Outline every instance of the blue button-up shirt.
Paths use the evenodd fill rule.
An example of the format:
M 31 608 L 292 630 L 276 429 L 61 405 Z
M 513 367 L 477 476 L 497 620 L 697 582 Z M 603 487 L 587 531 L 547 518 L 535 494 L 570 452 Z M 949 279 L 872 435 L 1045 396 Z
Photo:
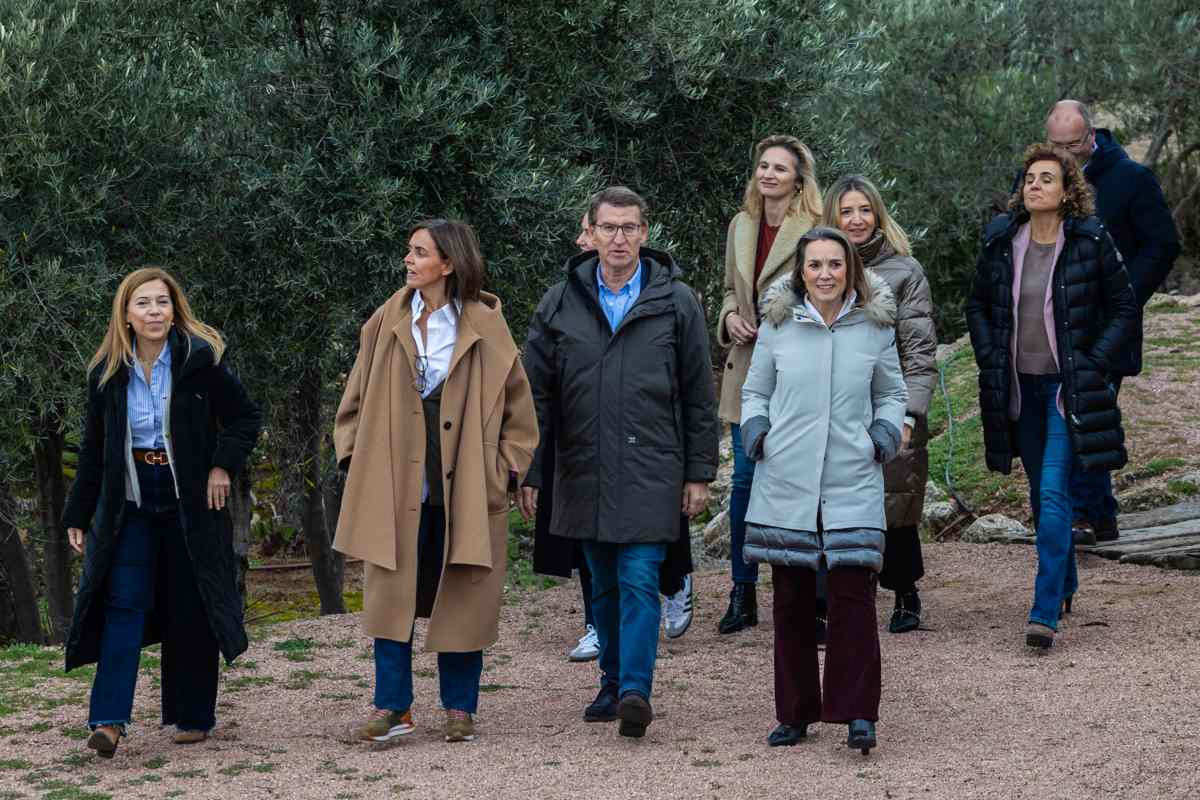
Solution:
M 601 307 L 610 325 L 610 329 L 615 332 L 620 323 L 640 295 L 641 284 L 642 265 L 640 259 L 632 276 L 618 292 L 612 292 L 603 281 L 600 265 L 595 269 Z
M 165 449 L 164 426 L 165 407 L 169 397 L 171 381 L 171 361 L 169 344 L 165 344 L 152 367 L 150 383 L 146 382 L 144 370 L 136 358 L 131 369 L 132 375 L 127 388 L 127 410 L 132 436 L 132 447 L 139 449 Z

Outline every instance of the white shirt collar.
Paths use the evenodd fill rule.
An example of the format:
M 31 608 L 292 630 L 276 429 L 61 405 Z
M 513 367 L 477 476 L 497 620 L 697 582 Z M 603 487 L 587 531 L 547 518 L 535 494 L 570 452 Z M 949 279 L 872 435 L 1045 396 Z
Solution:
M 453 300 L 431 314 L 431 317 L 445 314 L 444 315 L 450 323 L 454 324 L 461 313 L 462 303 L 460 299 L 456 297 Z M 414 320 L 425 310 L 425 304 L 420 290 L 414 290 L 411 301 L 411 308 Z
M 857 298 L 856 292 L 852 287 L 848 292 L 842 307 L 835 318 L 834 323 L 835 323 L 852 311 Z M 811 301 L 807 293 L 805 293 L 804 302 L 809 315 L 815 320 L 824 324 L 823 316 Z

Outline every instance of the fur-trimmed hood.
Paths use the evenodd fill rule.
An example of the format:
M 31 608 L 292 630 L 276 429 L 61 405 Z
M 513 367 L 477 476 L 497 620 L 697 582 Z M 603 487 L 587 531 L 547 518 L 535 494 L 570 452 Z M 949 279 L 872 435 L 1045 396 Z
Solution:
M 809 317 L 808 311 L 805 306 L 803 294 L 793 290 L 791 275 L 783 277 L 770 286 L 763 294 L 760 304 L 763 319 L 778 328 L 789 318 Z M 855 308 L 861 309 L 868 320 L 883 327 L 894 327 L 897 319 L 897 303 L 888 283 L 868 268 L 866 273 L 872 296 L 865 304 L 860 301 Z

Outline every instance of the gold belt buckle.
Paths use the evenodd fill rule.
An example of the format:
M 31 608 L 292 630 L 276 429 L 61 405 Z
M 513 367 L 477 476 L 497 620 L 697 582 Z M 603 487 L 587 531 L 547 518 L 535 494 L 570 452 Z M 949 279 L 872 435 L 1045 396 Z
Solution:
M 168 460 L 166 452 L 153 451 L 145 453 L 144 459 L 147 463 L 153 465 L 168 465 Z

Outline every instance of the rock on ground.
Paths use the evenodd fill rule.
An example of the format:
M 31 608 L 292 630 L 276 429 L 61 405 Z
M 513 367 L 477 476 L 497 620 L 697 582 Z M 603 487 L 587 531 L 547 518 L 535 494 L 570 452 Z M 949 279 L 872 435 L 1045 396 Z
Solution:
M 700 538 L 703 544 L 703 554 L 710 559 L 728 559 L 730 543 L 730 523 L 728 507 L 721 511 L 706 525 Z
M 964 531 L 961 538 L 963 542 L 974 543 L 1004 542 L 1014 539 L 1026 539 L 1032 534 L 1022 523 L 1001 514 L 990 514 L 979 518 Z

